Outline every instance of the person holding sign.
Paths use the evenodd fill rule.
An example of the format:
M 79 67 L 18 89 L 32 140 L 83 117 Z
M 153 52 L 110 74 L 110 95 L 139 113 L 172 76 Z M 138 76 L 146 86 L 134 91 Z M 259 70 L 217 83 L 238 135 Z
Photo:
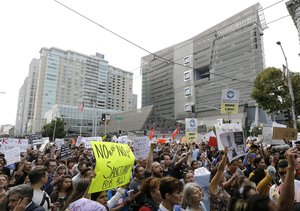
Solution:
M 210 210 L 212 211 L 216 211 L 222 208 L 223 211 L 229 211 L 230 209 L 230 201 L 231 197 L 230 196 L 225 190 L 223 187 L 223 183 L 225 182 L 224 172 L 227 160 L 227 158 L 228 148 L 225 148 L 223 153 L 221 162 L 220 162 L 219 166 L 211 171 L 209 189 L 209 193 L 211 206 Z

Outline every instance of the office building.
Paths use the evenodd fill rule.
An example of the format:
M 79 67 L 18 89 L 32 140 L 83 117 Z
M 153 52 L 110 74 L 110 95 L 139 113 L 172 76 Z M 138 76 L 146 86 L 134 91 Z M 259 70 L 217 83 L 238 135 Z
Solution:
M 38 59 L 33 59 L 30 64 L 29 69 L 28 75 L 19 91 L 17 110 L 16 120 L 15 133 L 16 136 L 23 136 L 32 132 L 31 122 L 33 118 L 34 110 L 35 98 L 37 82 L 38 75 L 39 61 Z
M 199 124 L 214 125 L 219 118 L 229 118 L 233 120 L 245 123 L 247 116 L 248 115 L 244 114 L 246 107 L 250 107 L 255 105 L 255 101 L 250 97 L 254 80 L 257 74 L 265 68 L 264 61 L 263 36 L 263 31 L 266 27 L 266 24 L 261 6 L 257 3 L 203 32 L 187 40 L 143 57 L 141 62 L 142 86 L 142 107 L 152 105 L 158 116 L 173 119 L 180 121 L 191 114 L 193 106 L 195 106 L 195 115 L 199 120 Z M 220 109 L 222 89 L 231 89 L 240 91 L 239 102 L 239 114 L 228 117 L 225 115 L 220 115 Z
M 292 18 L 295 25 L 298 31 L 299 41 L 300 44 L 300 0 L 288 0 L 290 1 L 286 2 L 286 5 L 289 13 Z
M 37 88 L 35 106 L 33 124 L 33 132 L 37 132 L 41 131 L 42 127 L 46 122 L 45 113 L 55 105 L 61 105 L 74 106 L 78 108 L 79 104 L 84 101 L 84 108 L 109 109 L 118 109 L 121 111 L 127 111 L 132 92 L 132 78 L 133 74 L 112 66 L 108 64 L 108 61 L 104 59 L 104 55 L 99 53 L 95 55 L 89 56 L 70 50 L 65 51 L 57 48 L 42 48 L 40 51 L 40 60 L 38 84 Z

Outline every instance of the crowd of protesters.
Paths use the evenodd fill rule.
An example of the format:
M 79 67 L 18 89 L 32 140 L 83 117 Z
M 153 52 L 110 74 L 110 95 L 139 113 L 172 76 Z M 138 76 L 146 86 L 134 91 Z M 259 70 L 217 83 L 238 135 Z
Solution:
M 198 211 L 225 211 L 229 210 L 244 211 L 299 210 L 300 196 L 300 152 L 297 147 L 291 147 L 285 151 L 275 151 L 248 137 L 245 155 L 229 162 L 227 157 L 228 149 L 220 150 L 216 147 L 210 146 L 203 142 L 189 144 L 176 142 L 164 143 L 151 143 L 148 157 L 136 160 L 132 170 L 132 178 L 128 184 L 114 189 L 89 194 L 88 190 L 95 175 L 94 169 L 96 164 L 92 149 L 87 149 L 83 143 L 79 146 L 71 145 L 72 153 L 71 157 L 67 159 L 60 159 L 60 149 L 54 144 L 48 144 L 43 151 L 29 147 L 26 153 L 22 153 L 21 161 L 7 167 L 4 154 L 0 154 L 0 210 L 20 211 L 65 210 L 77 211 L 82 210 L 137 211 L 170 211 L 175 210 Z M 203 202 L 204 198 L 204 188 L 195 181 L 195 172 L 200 168 L 204 168 L 211 173 L 208 186 L 209 206 Z M 297 146 L 300 150 L 300 142 Z

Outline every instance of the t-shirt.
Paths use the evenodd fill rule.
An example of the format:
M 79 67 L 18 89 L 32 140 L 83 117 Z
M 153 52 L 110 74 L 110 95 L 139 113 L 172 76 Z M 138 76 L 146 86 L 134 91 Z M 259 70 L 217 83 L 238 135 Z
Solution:
M 45 191 L 39 190 L 34 189 L 34 192 L 32 200 L 35 204 L 42 206 L 45 210 L 46 211 L 51 211 L 51 200 L 49 196 Z M 45 198 L 44 203 L 43 200 L 44 196 Z
M 81 198 L 72 203 L 68 206 L 68 209 L 70 209 L 70 211 L 84 211 L 82 210 L 91 211 L 107 211 L 105 207 L 99 203 L 85 198 Z

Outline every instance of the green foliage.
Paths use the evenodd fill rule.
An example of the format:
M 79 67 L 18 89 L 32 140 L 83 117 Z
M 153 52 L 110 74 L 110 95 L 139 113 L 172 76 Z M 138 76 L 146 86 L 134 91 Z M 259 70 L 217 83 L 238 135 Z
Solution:
M 57 118 L 57 120 L 52 120 L 52 122 L 48 124 L 44 125 L 42 132 L 43 137 L 49 137 L 50 141 L 53 138 L 54 128 L 56 128 L 55 131 L 55 136 L 53 142 L 55 139 L 56 138 L 65 138 L 66 136 L 66 132 L 64 127 L 64 123 L 62 119 Z
M 269 67 L 271 68 L 267 68 L 258 74 L 254 82 L 254 86 L 251 94 L 252 98 L 256 100 L 260 107 L 270 113 L 277 111 L 283 110 L 291 107 L 290 98 L 288 90 L 288 86 L 284 83 L 283 75 L 281 70 L 273 67 Z

